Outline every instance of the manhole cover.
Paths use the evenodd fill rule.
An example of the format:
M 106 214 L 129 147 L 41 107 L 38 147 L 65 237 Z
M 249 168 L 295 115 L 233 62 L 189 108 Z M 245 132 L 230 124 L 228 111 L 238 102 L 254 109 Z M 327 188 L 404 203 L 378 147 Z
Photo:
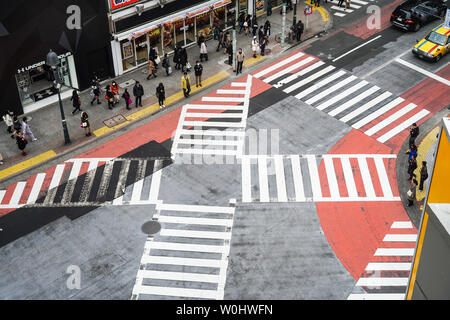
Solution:
M 271 49 L 266 48 L 264 52 L 265 54 L 266 55 L 271 53 Z
M 103 122 L 106 126 L 110 127 L 110 128 L 118 125 L 128 120 L 122 115 L 117 115 L 109 119 L 104 120 Z
M 119 87 L 123 89 L 124 89 L 130 86 L 135 84 L 137 82 L 133 79 L 129 79 L 131 80 L 128 80 L 125 82 L 119 84 Z
M 156 221 L 151 221 L 144 223 L 141 228 L 142 232 L 145 234 L 152 235 L 158 233 L 161 229 L 161 224 Z

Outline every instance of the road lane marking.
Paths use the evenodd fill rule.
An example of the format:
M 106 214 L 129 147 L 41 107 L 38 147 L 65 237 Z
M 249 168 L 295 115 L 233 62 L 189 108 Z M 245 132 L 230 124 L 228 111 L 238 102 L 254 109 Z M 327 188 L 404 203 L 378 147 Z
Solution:
M 334 62 L 341 59 L 342 58 L 353 52 L 370 43 L 380 38 L 381 36 L 382 35 L 378 35 L 378 36 L 364 43 L 349 51 L 336 58 L 332 60 Z M 336 6 L 332 6 L 332 8 L 334 7 Z
M 396 58 L 395 61 L 414 70 L 442 83 L 448 86 L 450 86 L 450 80 L 448 80 L 435 74 L 428 71 L 424 69 L 406 61 L 399 58 Z

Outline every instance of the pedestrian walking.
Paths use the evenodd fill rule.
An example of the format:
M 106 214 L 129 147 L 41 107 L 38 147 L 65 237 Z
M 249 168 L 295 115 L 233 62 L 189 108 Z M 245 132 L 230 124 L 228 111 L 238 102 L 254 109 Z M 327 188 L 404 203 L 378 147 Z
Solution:
M 74 89 L 72 95 L 71 99 L 74 109 L 72 112 L 72 116 L 73 115 L 78 111 L 82 111 L 80 107 L 81 105 L 81 100 L 79 95 L 76 89 Z
M 245 31 L 245 32 L 246 37 L 249 33 L 250 21 L 251 20 L 249 16 L 246 15 L 246 17 L 243 24 Z
M 13 127 L 12 125 L 13 135 L 12 134 L 11 138 L 15 139 L 14 138 L 17 133 L 22 131 L 22 126 L 17 117 L 18 116 L 14 116 L 13 119 Z
M 163 84 L 162 83 L 158 83 L 160 84 L 156 87 L 156 96 L 157 96 L 160 108 L 164 108 L 165 107 L 164 103 L 165 99 L 165 89 Z
M 420 180 L 419 191 L 423 191 L 424 183 L 427 179 L 428 178 L 427 163 L 426 161 L 422 161 L 422 166 L 420 172 Z
M 188 98 L 191 91 L 191 83 L 189 75 L 188 76 L 187 72 L 184 72 L 184 74 L 181 78 L 181 86 L 185 97 Z
M 237 74 L 242 73 L 242 68 L 245 57 L 245 55 L 240 47 L 239 50 L 236 56 L 237 65 L 236 70 L 236 75 L 239 75 Z
M 133 88 L 133 94 L 135 97 L 136 108 L 140 107 L 138 106 L 142 107 L 142 97 L 144 94 L 144 90 L 141 84 L 140 84 L 138 80 Z
M 238 34 L 242 34 L 241 33 L 244 28 L 244 23 L 246 20 L 246 13 L 244 12 L 245 13 L 241 13 L 238 18 L 239 24 L 239 29 Z
M 342 5 L 344 1 L 345 0 L 338 0 L 338 6 L 341 7 L 342 7 Z
M 208 61 L 208 54 L 207 47 L 205 41 L 203 41 L 200 46 L 200 62 L 203 62 L 203 59 L 205 59 L 205 61 Z
M 125 88 L 125 90 L 123 94 L 122 93 L 122 97 L 125 101 L 127 111 L 128 110 L 132 109 L 130 107 L 131 103 L 132 105 L 132 100 L 127 88 Z
M 200 61 L 196 61 L 196 65 L 194 66 L 194 70 L 196 83 L 196 87 L 200 86 L 201 88 L 202 86 L 202 77 L 203 67 Z
M 165 53 L 163 59 L 162 63 L 162 67 L 165 68 L 166 74 L 168 76 L 172 73 L 172 69 L 170 65 L 170 61 L 169 61 L 167 53 Z
M 252 21 L 252 33 L 253 37 L 255 37 L 258 30 L 258 26 L 257 22 L 256 17 L 254 14 L 253 17 L 251 21 Z
M 296 37 L 297 42 L 301 41 L 301 36 L 304 30 L 304 25 L 302 21 L 300 19 L 297 24 Z
M 186 70 L 188 61 L 187 52 L 185 48 L 182 48 L 180 54 L 180 63 L 182 72 L 188 71 Z
M 156 47 L 152 47 L 151 45 L 149 55 L 149 60 L 153 61 L 154 67 L 156 69 L 158 69 L 158 63 L 157 61 L 159 57 L 159 55 Z
M 226 50 L 226 51 L 228 55 L 228 63 L 231 67 L 233 64 L 233 45 L 231 44 L 229 44 Z
M 271 16 L 272 12 L 272 6 L 271 1 L 267 1 L 267 16 Z
M 33 141 L 37 141 L 37 138 L 36 138 L 31 130 L 30 126 L 28 123 L 28 119 L 25 115 L 22 120 L 22 129 L 23 137 L 26 139 L 28 135 L 32 142 Z
M 407 206 L 409 207 L 413 205 L 416 198 L 416 192 L 417 184 L 418 184 L 416 179 L 412 179 L 410 183 L 409 190 L 408 188 L 407 194 L 407 198 L 408 202 Z
M 2 117 L 7 127 L 7 132 L 11 134 L 13 131 L 12 132 L 13 122 L 14 112 L 9 109 L 8 109 L 6 113 Z
M 153 75 L 155 79 L 157 77 L 156 72 L 156 70 L 155 65 L 153 60 L 149 59 L 148 62 L 148 75 L 146 79 L 149 80 L 152 75 Z
M 224 46 L 224 34 L 222 30 L 220 30 L 218 37 L 218 45 L 216 49 L 216 52 L 218 52 L 222 46 L 223 48 Z
M 97 104 L 101 104 L 99 97 L 100 95 L 100 89 L 98 84 L 94 83 L 93 83 L 91 87 L 92 88 L 90 94 L 93 99 L 91 101 L 91 105 L 93 105 L 94 101 L 97 100 Z
M 203 32 L 200 32 L 197 43 L 198 45 L 198 47 L 200 47 L 202 42 L 204 42 L 206 40 L 205 36 Z
M 260 43 L 261 56 L 264 56 L 265 54 L 265 48 L 268 42 L 267 36 L 263 36 L 263 37 Z
M 409 145 L 410 146 L 415 144 L 415 140 L 419 134 L 419 128 L 416 123 L 413 123 L 410 128 L 410 132 Z
M 345 8 L 348 9 L 350 8 L 350 1 L 349 0 L 345 0 Z
M 112 110 L 114 106 L 114 96 L 111 90 L 111 87 L 109 85 L 104 89 L 106 89 L 105 98 L 107 100 L 108 106 L 109 109 Z
M 174 50 L 174 54 L 173 61 L 175 64 L 175 69 L 179 70 L 181 67 L 181 62 L 180 64 L 181 56 L 181 47 L 178 45 L 177 45 Z
M 254 36 L 251 44 L 251 48 L 253 53 L 253 58 L 256 58 L 258 49 L 259 48 L 259 44 L 257 38 L 256 40 L 256 36 Z
M 81 116 L 81 123 L 80 125 L 84 130 L 86 136 L 91 136 L 90 126 L 89 119 L 88 115 L 86 111 L 82 111 Z
M 111 89 L 112 94 L 113 92 L 114 100 L 114 104 L 115 104 L 119 103 L 120 99 L 119 92 L 119 87 L 116 81 L 115 80 L 112 82 Z
M 27 154 L 25 151 L 26 146 L 28 142 L 24 136 L 23 135 L 21 131 L 19 131 L 15 134 L 16 140 L 16 144 L 17 142 L 18 147 L 21 152 L 23 156 L 27 156 Z
M 228 31 L 225 35 L 224 46 L 223 45 L 224 50 L 224 54 L 225 54 L 227 53 L 227 49 L 231 44 L 232 46 L 232 42 L 231 35 Z
M 264 25 L 264 34 L 268 37 L 270 37 L 271 33 L 271 25 L 269 21 L 270 20 L 267 20 Z
M 408 168 L 407 172 L 409 176 L 408 178 L 409 182 L 414 176 L 415 179 L 416 175 L 414 173 L 414 172 L 417 168 L 417 164 L 416 157 L 414 156 L 409 160 L 408 164 Z

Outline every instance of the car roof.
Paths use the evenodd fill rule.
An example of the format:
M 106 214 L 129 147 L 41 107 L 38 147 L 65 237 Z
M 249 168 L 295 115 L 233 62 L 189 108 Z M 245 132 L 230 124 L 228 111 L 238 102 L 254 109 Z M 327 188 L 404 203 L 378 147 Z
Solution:
M 439 34 L 445 35 L 447 35 L 445 36 L 450 35 L 450 29 L 445 27 L 444 28 L 444 23 L 441 24 L 432 30 L 433 31 L 434 31 Z

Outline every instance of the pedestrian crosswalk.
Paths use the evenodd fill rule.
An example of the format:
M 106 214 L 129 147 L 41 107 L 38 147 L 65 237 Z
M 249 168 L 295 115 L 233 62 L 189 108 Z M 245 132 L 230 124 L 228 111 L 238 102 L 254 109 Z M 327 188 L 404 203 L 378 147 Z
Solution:
M 345 3 L 345 1 L 342 2 L 341 6 L 337 5 L 339 4 L 339 0 L 327 0 L 331 3 L 329 7 L 333 13 L 334 16 L 339 17 L 345 17 L 347 14 L 352 13 L 357 10 L 363 8 L 367 7 L 375 3 L 377 1 L 375 0 L 349 0 L 349 8 L 346 8 Z
M 220 89 L 210 95 L 201 98 L 201 103 L 183 105 L 178 125 L 174 138 L 171 152 L 174 159 L 177 155 L 225 155 L 236 156 L 242 154 L 243 149 L 248 112 L 252 83 L 252 76 L 248 75 L 246 81 L 232 82 L 228 89 Z
M 363 274 L 357 282 L 354 292 L 348 296 L 348 300 L 404 300 L 406 295 L 407 286 L 412 264 L 414 249 L 417 238 L 417 231 L 410 221 L 396 221 L 391 226 L 390 233 L 385 236 L 382 243 L 382 247 L 377 249 L 372 257 L 372 261 L 368 263 Z M 362 288 L 365 293 L 360 293 Z
M 155 193 L 159 188 L 159 183 L 161 176 L 161 169 L 171 163 L 171 159 L 147 159 L 75 158 L 62 163 L 51 169 L 31 177 L 26 181 L 22 181 L 10 186 L 5 190 L 0 190 L 0 209 L 14 209 L 29 206 L 37 207 L 68 206 L 83 206 L 141 204 L 156 203 L 156 197 Z
M 132 293 L 132 299 L 172 299 L 176 298 L 187 299 L 201 299 L 220 300 L 224 298 L 224 290 L 228 265 L 228 260 L 235 207 L 190 205 L 172 204 L 166 204 L 159 201 L 156 207 L 156 212 L 152 220 L 161 223 L 161 229 L 158 235 L 148 237 Z
M 302 52 L 298 52 L 278 62 L 263 70 L 254 74 L 254 76 L 278 88 L 302 101 L 355 128 L 383 143 L 387 142 L 401 133 L 405 133 L 412 123 L 419 123 L 431 115 L 429 111 L 400 97 L 396 96 L 392 93 L 357 77 L 347 71 L 339 70 L 334 66 Z
M 241 158 L 242 168 L 242 203 L 257 202 L 265 203 L 270 202 L 327 202 L 334 201 L 338 202 L 359 201 L 400 201 L 396 190 L 396 186 L 389 177 L 396 173 L 388 172 L 388 167 L 393 167 L 390 162 L 395 161 L 396 155 L 371 155 L 359 154 L 337 155 L 331 154 L 327 155 L 277 155 L 271 156 L 245 155 Z M 323 165 L 318 164 L 323 160 Z

